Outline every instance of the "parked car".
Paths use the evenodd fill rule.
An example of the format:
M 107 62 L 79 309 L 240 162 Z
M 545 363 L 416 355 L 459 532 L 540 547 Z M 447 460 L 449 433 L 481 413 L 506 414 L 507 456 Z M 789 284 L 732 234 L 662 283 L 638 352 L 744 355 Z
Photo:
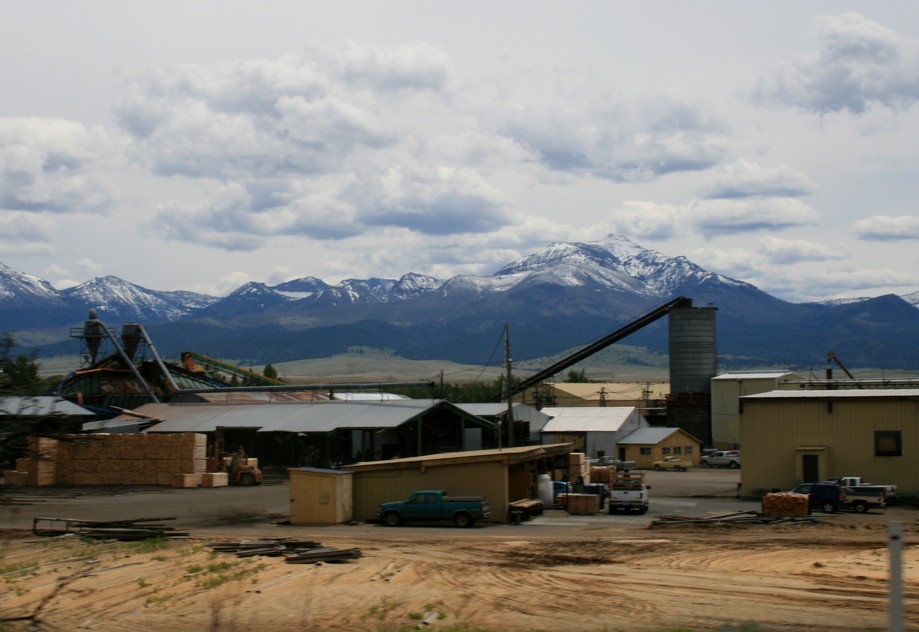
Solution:
M 652 488 L 644 484 L 643 473 L 630 472 L 618 474 L 613 481 L 609 491 L 609 515 L 621 511 L 635 511 L 641 514 L 647 513 L 649 506 L 649 496 L 648 491 Z
M 385 525 L 396 526 L 409 522 L 424 522 L 452 520 L 457 527 L 471 527 L 479 519 L 487 518 L 490 514 L 490 507 L 487 498 L 483 496 L 450 496 L 443 490 L 422 490 L 412 493 L 406 500 L 381 503 L 378 516 Z
M 692 466 L 692 462 L 673 456 L 667 456 L 662 460 L 653 462 L 652 466 L 654 470 L 658 471 L 665 470 L 685 471 Z
M 618 471 L 629 471 L 635 467 L 635 462 L 618 459 L 610 456 L 604 456 L 588 460 L 592 467 L 616 467 Z
M 886 504 L 892 504 L 896 501 L 897 493 L 897 486 L 893 484 L 876 484 L 864 482 L 861 477 L 855 476 L 845 476 L 843 477 L 831 477 L 826 480 L 830 482 L 835 482 L 857 492 L 870 492 L 879 491 L 883 493 Z
M 703 467 L 728 467 L 733 469 L 740 468 L 741 464 L 741 457 L 739 451 L 716 451 L 701 457 L 700 464 Z
M 808 483 L 800 485 L 792 491 L 809 495 L 809 507 L 813 509 L 818 507 L 826 513 L 833 513 L 840 510 L 852 510 L 858 513 L 864 513 L 873 508 L 877 509 L 884 508 L 886 504 L 883 492 L 878 489 L 859 490 L 841 485 L 833 481 L 823 481 L 819 483 Z
M 799 485 L 791 491 L 795 493 L 807 495 L 809 498 L 809 509 L 819 508 L 825 513 L 835 513 L 846 506 L 847 501 L 845 488 L 839 484 L 828 482 L 822 482 L 820 483 L 807 483 Z

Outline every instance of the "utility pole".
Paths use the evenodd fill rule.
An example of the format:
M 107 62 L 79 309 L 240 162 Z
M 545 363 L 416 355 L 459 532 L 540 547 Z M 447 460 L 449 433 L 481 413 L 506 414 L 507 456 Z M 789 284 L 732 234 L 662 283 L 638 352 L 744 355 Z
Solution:
M 506 416 L 508 439 L 507 443 L 508 447 L 512 447 L 514 443 L 514 424 L 511 383 L 512 371 L 511 372 L 512 365 L 510 349 L 509 330 L 509 324 L 505 323 L 505 367 L 506 371 L 505 382 L 505 392 L 507 404 L 507 414 Z

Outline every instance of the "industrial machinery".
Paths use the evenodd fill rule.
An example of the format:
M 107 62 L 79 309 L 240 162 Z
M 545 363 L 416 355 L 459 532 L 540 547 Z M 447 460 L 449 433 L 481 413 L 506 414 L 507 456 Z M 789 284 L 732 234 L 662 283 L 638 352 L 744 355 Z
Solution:
M 262 482 L 262 471 L 258 468 L 256 459 L 250 459 L 241 447 L 236 453 L 222 456 L 218 464 L 218 471 L 226 471 L 228 475 L 228 481 L 230 485 L 250 486 L 255 485 L 260 485 Z

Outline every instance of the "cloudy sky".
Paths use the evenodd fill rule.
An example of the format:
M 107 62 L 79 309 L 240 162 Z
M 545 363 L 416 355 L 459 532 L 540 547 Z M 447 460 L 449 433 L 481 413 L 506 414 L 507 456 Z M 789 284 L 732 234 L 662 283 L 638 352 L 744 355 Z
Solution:
M 444 279 L 458 274 L 485 274 L 556 241 L 593 241 L 615 232 L 669 256 L 685 256 L 708 270 L 739 278 L 790 302 L 919 291 L 919 4 L 911 0 L 879 2 L 722 2 L 358 1 L 0 1 L 0 263 L 46 279 L 61 288 L 110 274 L 158 291 L 185 289 L 221 296 L 250 280 L 272 284 L 309 275 L 334 284 L 345 278 L 390 277 L 414 271 Z

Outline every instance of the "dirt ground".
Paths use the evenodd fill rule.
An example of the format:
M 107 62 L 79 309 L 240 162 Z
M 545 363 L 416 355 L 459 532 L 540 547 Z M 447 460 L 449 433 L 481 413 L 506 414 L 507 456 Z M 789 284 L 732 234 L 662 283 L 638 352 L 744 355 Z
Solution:
M 643 520 L 604 515 L 571 516 L 555 509 L 521 525 L 482 525 L 462 530 L 447 526 L 390 528 L 367 523 L 329 527 L 292 527 L 277 516 L 254 512 L 250 520 L 197 516 L 185 522 L 191 537 L 156 543 L 85 541 L 75 537 L 37 537 L 17 523 L 0 531 L 0 620 L 0 630 L 188 631 L 331 630 L 351 631 L 419 629 L 485 631 L 682 631 L 887 630 L 888 619 L 888 522 L 902 522 L 905 535 L 903 570 L 907 630 L 919 630 L 919 510 L 897 506 L 882 513 L 814 515 L 815 521 L 772 524 L 687 524 L 665 527 L 660 517 Z M 359 550 L 360 556 L 342 563 L 291 564 L 278 557 L 244 557 L 212 551 L 208 545 L 221 541 L 237 542 L 258 538 L 306 538 L 327 547 Z M 92 497 L 68 501 L 93 505 Z

